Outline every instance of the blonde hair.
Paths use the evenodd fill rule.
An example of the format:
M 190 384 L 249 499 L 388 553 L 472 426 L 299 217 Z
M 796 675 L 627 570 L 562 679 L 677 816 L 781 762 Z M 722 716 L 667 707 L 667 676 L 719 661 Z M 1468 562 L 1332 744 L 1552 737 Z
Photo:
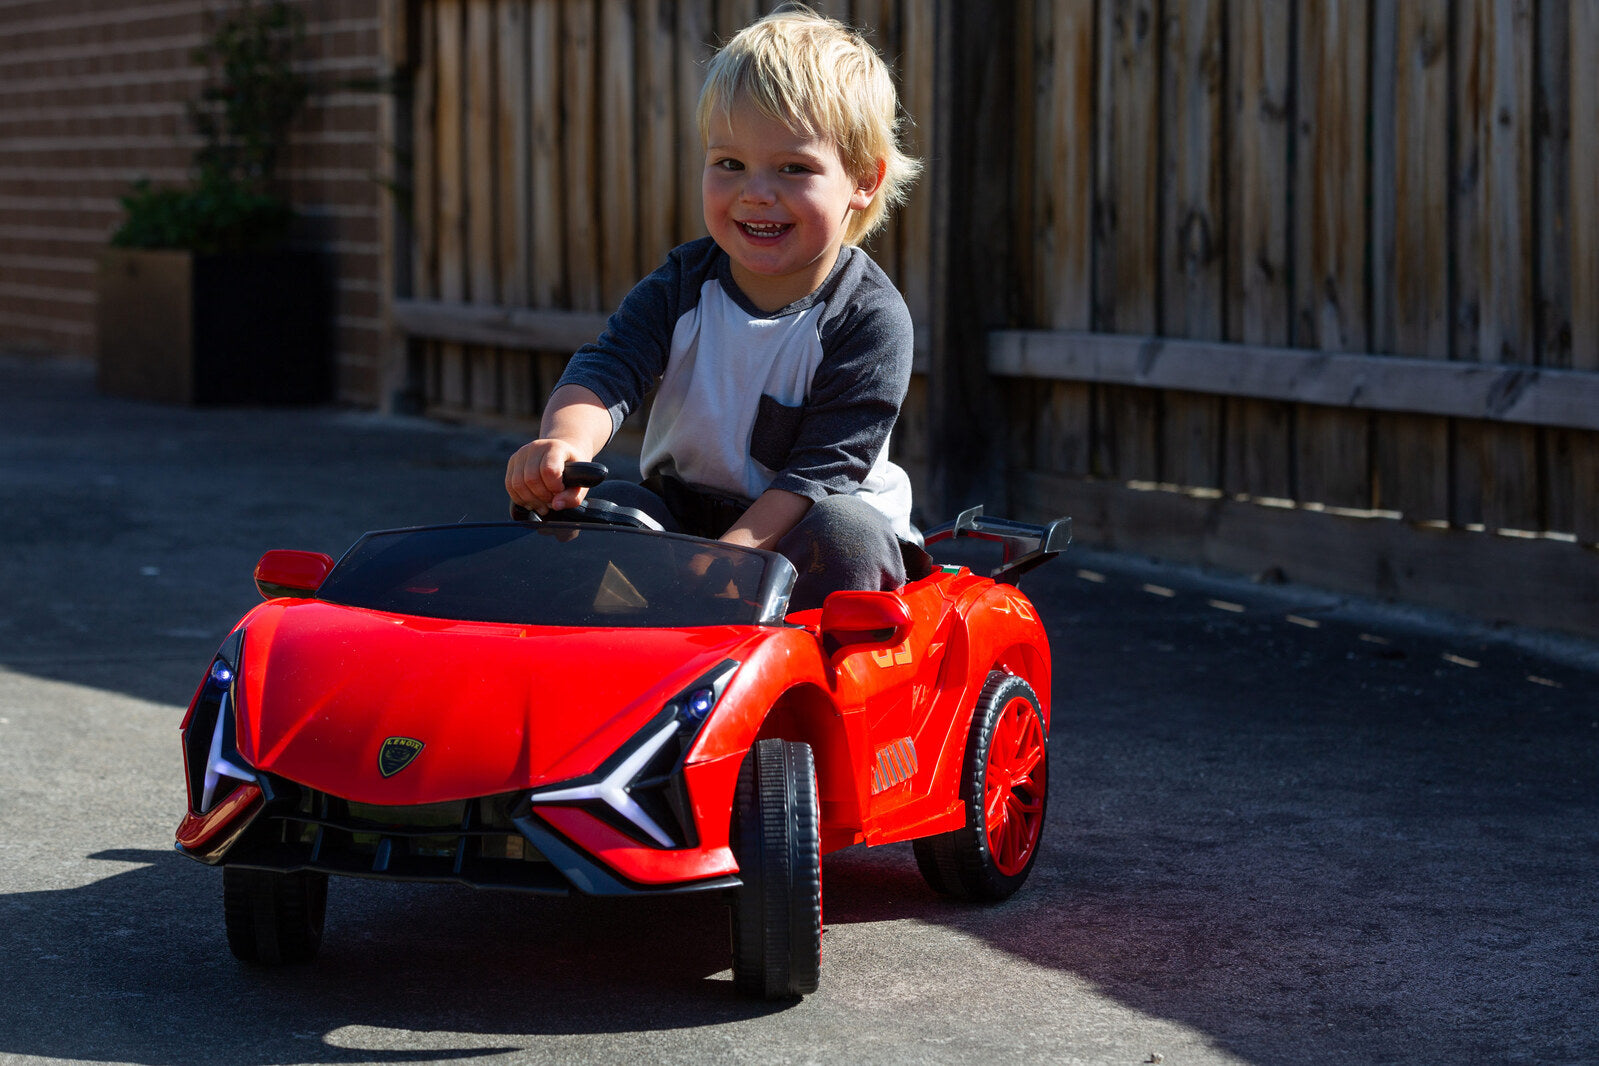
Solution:
M 859 182 L 877 178 L 879 159 L 885 164 L 881 182 L 868 207 L 849 218 L 844 242 L 856 245 L 881 227 L 890 209 L 902 203 L 922 165 L 902 151 L 898 142 L 900 117 L 897 94 L 888 68 L 876 51 L 855 30 L 798 4 L 764 17 L 739 32 L 712 58 L 698 104 L 697 120 L 703 146 L 709 142 L 712 118 L 728 118 L 736 104 L 747 100 L 766 116 L 805 136 L 826 136 L 837 142 L 846 171 Z

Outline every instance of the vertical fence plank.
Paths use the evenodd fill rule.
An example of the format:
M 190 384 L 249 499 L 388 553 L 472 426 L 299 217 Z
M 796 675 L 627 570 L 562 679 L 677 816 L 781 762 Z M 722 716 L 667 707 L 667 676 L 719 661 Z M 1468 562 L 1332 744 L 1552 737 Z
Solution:
M 1039 299 L 1032 311 L 1033 320 L 1048 328 L 1087 330 L 1092 326 L 1093 261 L 1094 7 L 1092 0 L 1038 0 L 1039 36 L 1035 98 L 1038 130 L 1036 163 L 1031 168 L 1035 184 L 1033 200 L 1038 220 L 1034 227 L 1032 270 L 1040 280 L 1034 287 Z
M 677 242 L 684 242 L 705 234 L 701 190 L 704 159 L 696 116 L 697 106 L 715 36 L 712 0 L 678 0 L 677 24 L 679 57 L 676 72 L 676 93 L 681 146 L 679 166 L 678 193 L 679 202 Z
M 1373 267 L 1374 343 L 1379 350 L 1409 357 L 1445 359 L 1449 356 L 1448 259 L 1439 250 L 1448 248 L 1448 149 L 1449 143 L 1448 0 L 1380 0 L 1376 9 L 1373 117 L 1374 262 Z M 1375 418 L 1375 506 L 1420 521 L 1447 521 L 1449 510 L 1449 424 L 1442 418 L 1384 414 Z
M 1474 0 L 1470 7 L 1473 50 L 1461 59 L 1473 64 L 1466 101 L 1472 112 L 1460 119 L 1472 123 L 1470 143 L 1475 151 L 1475 179 L 1468 194 L 1474 203 L 1466 215 L 1474 225 L 1473 258 L 1461 258 L 1467 280 L 1461 288 L 1474 294 L 1476 327 L 1469 351 L 1481 362 L 1524 363 L 1534 358 L 1532 288 L 1534 260 L 1531 225 L 1533 93 L 1531 66 L 1534 36 L 1531 0 Z M 1542 528 L 1538 432 L 1526 427 L 1462 423 L 1457 428 L 1456 499 L 1477 499 L 1472 518 L 1489 528 L 1536 529 Z
M 1227 330 L 1232 341 L 1285 347 L 1291 340 L 1289 169 L 1292 108 L 1291 59 L 1293 47 L 1291 8 L 1278 0 L 1231 0 L 1228 7 L 1228 53 L 1231 100 L 1228 152 L 1229 180 L 1227 253 L 1228 295 Z M 1293 496 L 1292 406 L 1274 402 L 1235 399 L 1227 400 L 1223 487 L 1236 494 L 1285 500 Z
M 892 5 L 892 0 L 857 0 L 853 4 L 841 3 L 819 13 L 833 18 L 859 33 L 891 67 L 896 50 L 893 42 L 898 26 L 884 14 Z M 899 219 L 896 213 L 890 213 L 881 228 L 863 246 L 886 273 L 898 282 L 900 276 L 898 248 Z
M 923 163 L 923 172 L 898 214 L 901 240 L 899 282 L 920 339 L 917 347 L 925 349 L 930 319 L 932 205 L 935 198 L 931 186 L 934 124 L 935 50 L 934 40 L 935 18 L 932 5 L 909 0 L 900 6 L 900 35 L 902 43 L 900 62 L 902 106 L 908 118 L 904 139 L 908 152 Z
M 1366 0 L 1304 0 L 1300 8 L 1298 34 L 1300 116 L 1294 181 L 1299 194 L 1295 219 L 1295 344 L 1327 351 L 1368 351 L 1369 308 L 1366 287 L 1368 59 L 1370 28 Z M 1297 493 L 1301 501 L 1364 509 L 1373 502 L 1368 415 L 1303 405 L 1296 412 Z
M 438 297 L 448 301 L 462 301 L 466 295 L 465 200 L 463 138 L 466 125 L 463 104 L 463 9 L 459 4 L 443 3 L 435 5 L 437 58 L 436 110 L 437 114 L 435 170 L 437 214 Z
M 498 0 L 495 11 L 496 113 L 495 141 L 497 206 L 497 269 L 500 304 L 509 307 L 527 307 L 529 300 L 532 250 L 530 244 L 530 172 L 529 43 L 528 38 L 529 0 Z M 536 413 L 531 352 L 503 351 L 499 353 L 499 412 L 523 420 Z
M 462 62 L 466 77 L 464 207 L 466 230 L 467 289 L 469 300 L 475 304 L 494 304 L 499 298 L 496 243 L 501 224 L 497 216 L 497 92 L 494 0 L 466 0 L 467 37 Z
M 680 130 L 676 105 L 675 56 L 682 49 L 676 33 L 676 5 L 673 0 L 641 0 L 638 6 L 638 76 L 640 99 L 638 158 L 642 181 L 639 194 L 639 256 L 637 265 L 641 274 L 654 269 L 677 242 L 678 181 L 682 156 L 698 157 L 691 130 Z
M 900 269 L 895 278 L 904 296 L 913 321 L 919 363 L 924 366 L 931 347 L 932 211 L 936 196 L 933 188 L 935 58 L 935 6 L 918 0 L 902 0 L 895 9 L 900 44 L 897 61 L 904 124 L 902 136 L 906 151 L 922 163 L 922 172 L 899 211 L 896 224 Z M 914 494 L 921 500 L 931 500 L 928 478 L 931 422 L 928 416 L 928 383 L 925 373 L 915 374 L 895 435 L 901 461 L 912 481 Z M 904 410 L 918 408 L 920 413 L 907 419 Z
M 1479 354 L 1484 361 L 1504 363 L 1534 362 L 1533 259 L 1531 208 L 1533 188 L 1532 171 L 1533 85 L 1531 68 L 1534 39 L 1532 0 L 1494 0 L 1489 13 L 1492 19 L 1481 59 L 1488 65 L 1483 77 L 1486 97 L 1476 116 L 1483 169 L 1477 188 L 1485 231 L 1480 262 L 1482 303 Z
M 1219 341 L 1224 331 L 1224 208 L 1222 139 L 1226 73 L 1223 7 L 1221 0 L 1170 0 L 1164 22 L 1166 28 L 1162 125 L 1164 129 L 1161 264 L 1162 331 L 1165 335 Z M 1214 488 L 1221 484 L 1221 453 L 1223 438 L 1223 401 L 1218 397 L 1173 392 L 1165 397 L 1161 465 L 1161 480 L 1187 486 Z
M 1037 0 L 1034 99 L 1035 154 L 1033 167 L 1034 239 L 1021 247 L 1031 249 L 1034 302 L 1029 318 L 1043 328 L 1088 330 L 1093 323 L 1093 244 L 1095 24 L 1093 0 Z M 1024 465 L 1049 473 L 1081 477 L 1090 472 L 1093 389 L 1088 384 L 1042 381 L 1033 387 L 1012 386 L 1033 429 L 1030 453 L 1022 457 Z
M 1110 332 L 1154 333 L 1159 331 L 1158 306 L 1159 247 L 1157 186 L 1159 178 L 1160 81 L 1159 20 L 1155 0 L 1107 0 L 1101 7 L 1099 100 L 1096 118 L 1098 150 L 1095 184 L 1096 254 L 1095 314 L 1097 328 Z M 1151 390 L 1104 387 L 1097 390 L 1095 473 L 1124 480 L 1159 480 L 1159 394 Z
M 1570 19 L 1570 47 L 1572 135 L 1572 175 L 1570 179 L 1570 232 L 1572 236 L 1572 368 L 1599 371 L 1599 78 L 1593 75 L 1599 68 L 1599 0 L 1572 0 Z
M 530 302 L 536 308 L 558 307 L 567 300 L 563 251 L 564 231 L 560 149 L 563 139 L 561 120 L 561 86 L 562 82 L 560 14 L 562 0 L 532 0 L 529 15 L 529 99 L 530 119 L 529 150 L 530 212 L 531 227 Z
M 1599 0 L 1571 0 L 1569 36 L 1571 141 L 1570 158 L 1570 282 L 1573 295 L 1571 365 L 1578 369 L 1599 371 L 1599 78 L 1594 75 L 1599 69 Z M 1590 490 L 1590 498 L 1599 494 Z
M 1571 365 L 1578 369 L 1599 371 L 1599 79 L 1591 75 L 1599 69 L 1599 0 L 1571 0 L 1569 31 L 1571 143 L 1570 204 L 1570 283 L 1573 296 Z M 1572 440 L 1573 529 L 1581 543 L 1599 543 L 1599 434 L 1586 434 Z
M 437 27 L 434 19 L 423 17 L 418 24 L 418 66 L 415 78 L 412 141 L 412 215 L 414 250 L 412 257 L 411 290 L 416 297 L 429 300 L 437 296 L 437 263 L 438 245 L 437 190 L 436 186 L 439 121 L 436 113 L 438 72 Z
M 503 224 L 497 216 L 498 198 L 498 94 L 495 0 L 466 0 L 467 38 L 463 63 L 466 73 L 466 222 L 469 301 L 475 304 L 493 304 L 500 299 L 497 241 Z M 466 351 L 466 403 L 472 411 L 496 411 L 500 407 L 498 353 L 492 348 L 473 346 Z
M 1572 69 L 1570 40 L 1571 8 L 1569 0 L 1540 0 L 1536 18 L 1533 153 L 1536 182 L 1533 218 L 1537 259 L 1534 269 L 1536 362 L 1543 367 L 1569 368 L 1571 364 L 1572 315 L 1570 206 Z M 1548 428 L 1539 432 L 1542 481 L 1546 488 L 1543 528 L 1554 531 L 1573 532 L 1580 503 L 1571 463 L 1575 451 L 1572 433 Z
M 639 186 L 649 178 L 640 171 L 636 143 L 636 77 L 634 0 L 602 0 L 599 37 L 601 70 L 597 136 L 600 142 L 599 168 L 592 180 L 602 207 L 598 212 L 600 241 L 601 309 L 608 310 L 616 307 L 641 275 L 638 256 L 639 202 L 650 191 Z
M 429 11 L 423 9 L 417 20 L 417 60 L 412 117 L 412 181 L 411 204 L 412 221 L 411 292 L 415 298 L 430 299 L 437 296 L 438 221 L 437 216 L 437 154 L 438 148 L 437 85 L 438 79 L 437 26 Z M 424 340 L 406 344 L 404 375 L 409 389 L 425 404 L 433 394 L 431 382 L 437 362 L 436 348 Z
M 436 164 L 438 208 L 438 298 L 456 303 L 464 300 L 467 292 L 465 216 L 464 133 L 467 125 L 464 107 L 464 9 L 458 4 L 443 3 L 436 6 L 438 59 L 437 108 L 438 119 Z M 447 407 L 464 408 L 467 388 L 464 352 L 459 344 L 438 345 L 437 398 Z
M 1571 155 L 1574 76 L 1592 85 L 1599 76 L 1577 75 L 1571 65 L 1573 44 L 1569 36 L 1573 23 L 1571 0 L 1541 0 L 1537 12 L 1537 38 L 1534 56 L 1534 101 L 1533 156 L 1537 187 L 1534 193 L 1534 243 L 1538 257 L 1533 278 L 1537 363 L 1543 367 L 1570 368 L 1572 364 L 1571 185 L 1573 162 Z
M 1014 137 L 1016 79 L 1009 49 L 1015 46 L 1017 17 L 1013 7 L 980 8 L 954 0 L 943 0 L 937 5 L 939 57 L 948 76 L 938 78 L 934 125 L 939 148 L 934 157 L 936 230 L 933 241 L 933 323 L 929 389 L 934 430 L 941 446 L 930 455 L 933 511 L 947 513 L 1005 490 L 998 396 L 981 357 L 989 330 L 1008 324 L 1014 312 L 1013 270 Z M 993 269 L 973 269 L 987 259 Z
M 1160 209 L 1163 230 L 1162 332 L 1168 336 L 1210 340 L 1220 339 L 1223 333 L 1224 279 L 1222 136 L 1225 101 L 1225 50 L 1222 0 L 1171 0 L 1164 23 L 1166 27 L 1162 126 L 1165 132 L 1163 191 Z
M 626 176 L 601 174 L 597 141 L 603 124 L 596 100 L 597 66 L 595 32 L 595 0 L 564 0 L 562 7 L 562 86 L 565 102 L 562 146 L 564 194 L 564 234 L 570 309 L 586 311 L 605 310 L 600 261 L 599 203 L 608 195 L 611 183 Z
M 1096 135 L 1099 144 L 1095 182 L 1095 203 L 1098 277 L 1095 291 L 1097 328 L 1118 333 L 1154 333 L 1158 328 L 1156 279 L 1159 275 L 1157 186 L 1159 181 L 1160 79 L 1156 0 L 1107 0 L 1101 6 L 1100 47 L 1102 51 Z
M 1047 180 L 1038 174 L 1039 142 L 1050 126 L 1047 92 L 1041 96 L 1039 90 L 1051 67 L 1053 10 L 1049 6 L 1024 0 L 1016 5 L 1015 39 L 1012 46 L 1015 68 L 1014 158 L 1016 165 L 1012 230 L 1009 239 L 1016 260 L 1008 269 L 1022 326 L 1038 321 L 1045 278 L 1039 266 L 1043 261 L 1039 247 L 1049 226 L 1039 205 Z M 1048 396 L 1051 382 L 1024 379 L 996 380 L 993 384 L 1003 431 L 998 444 L 1006 472 L 1032 470 L 1044 399 Z M 1014 512 L 1018 492 L 1011 488 L 1007 505 Z
M 497 250 L 500 303 L 510 307 L 528 306 L 530 266 L 530 152 L 528 0 L 498 0 L 495 29 L 497 93 L 495 148 L 497 171 Z

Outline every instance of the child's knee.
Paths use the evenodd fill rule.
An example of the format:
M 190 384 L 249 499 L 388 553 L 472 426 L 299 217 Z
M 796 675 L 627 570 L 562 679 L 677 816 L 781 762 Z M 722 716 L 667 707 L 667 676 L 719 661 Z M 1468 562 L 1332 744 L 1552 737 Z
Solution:
M 795 565 L 798 575 L 792 607 L 818 606 L 828 593 L 844 589 L 894 589 L 904 583 L 903 559 L 889 519 L 870 504 L 854 496 L 833 495 L 816 502 L 804 518 L 776 547 Z

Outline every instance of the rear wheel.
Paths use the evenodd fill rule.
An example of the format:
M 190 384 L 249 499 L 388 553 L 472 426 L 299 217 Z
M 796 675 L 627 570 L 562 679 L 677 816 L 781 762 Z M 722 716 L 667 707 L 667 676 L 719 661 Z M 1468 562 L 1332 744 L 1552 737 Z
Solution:
M 271 965 L 307 962 L 315 958 L 321 943 L 325 916 L 328 875 L 306 871 L 287 873 L 227 866 L 223 870 L 224 913 L 229 949 L 241 961 Z
M 1025 882 L 1036 858 L 1042 832 L 1047 800 L 1047 740 L 1037 697 L 1025 680 L 999 671 L 991 673 L 975 707 L 962 774 L 961 794 L 967 811 L 967 825 L 961 829 L 914 841 L 913 848 L 920 872 L 933 890 L 959 899 L 995 901 L 1009 897 Z
M 732 911 L 733 979 L 739 994 L 770 999 L 808 994 L 818 988 L 821 947 L 821 878 L 818 799 L 813 756 L 809 745 L 776 739 L 760 740 L 747 755 L 738 779 L 733 826 L 733 844 L 740 868 L 741 887 L 734 892 Z

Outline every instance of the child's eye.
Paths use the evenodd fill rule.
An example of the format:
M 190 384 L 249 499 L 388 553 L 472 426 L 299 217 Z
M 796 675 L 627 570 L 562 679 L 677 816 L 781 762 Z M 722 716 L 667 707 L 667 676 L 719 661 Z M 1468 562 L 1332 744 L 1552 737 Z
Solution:
M 712 165 L 716 168 L 729 171 L 738 171 L 743 169 L 743 165 L 739 160 L 728 158 L 716 160 Z
M 782 173 L 799 174 L 811 173 L 810 168 L 802 164 L 796 163 L 786 164 L 782 169 Z

